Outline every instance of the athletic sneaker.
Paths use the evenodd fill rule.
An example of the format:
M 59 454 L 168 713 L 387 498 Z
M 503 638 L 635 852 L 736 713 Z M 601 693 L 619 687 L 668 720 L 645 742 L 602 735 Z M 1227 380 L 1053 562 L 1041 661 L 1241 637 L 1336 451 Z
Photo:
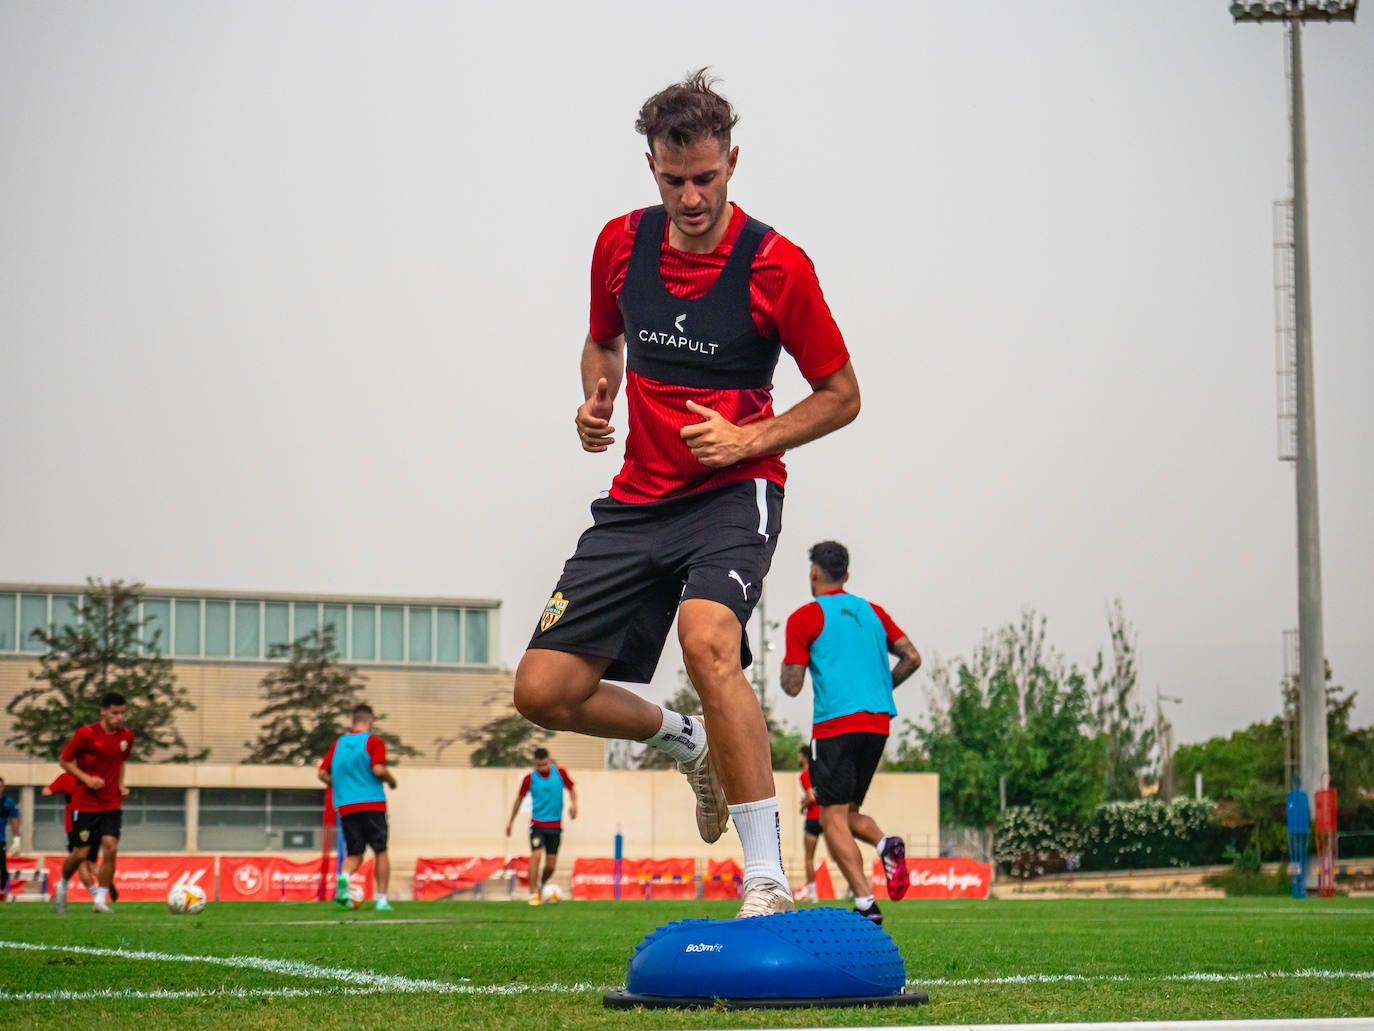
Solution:
M 744 889 L 743 902 L 736 918 L 745 918 L 769 915 L 793 911 L 796 907 L 789 890 L 770 879 L 756 878 L 746 882 Z
M 96 913 L 113 913 L 113 909 L 106 900 L 98 899 L 93 903 L 93 911 Z
M 867 909 L 856 908 L 856 912 L 865 917 L 874 923 L 881 926 L 883 922 L 883 916 L 875 900 Z
M 59 914 L 65 914 L 68 908 L 67 887 L 65 882 L 59 882 L 53 894 L 53 903 L 55 911 Z
M 890 836 L 884 842 L 884 848 L 880 854 L 887 879 L 887 887 L 889 898 L 893 900 L 901 900 L 907 892 L 910 884 L 909 872 L 905 858 L 904 840 L 900 837 Z
M 388 900 L 378 900 L 375 905 L 375 909 L 378 911 L 393 911 L 393 908 Z
M 344 907 L 348 907 L 350 902 L 348 893 L 349 885 L 348 879 L 346 875 L 340 875 L 337 879 L 335 900 L 337 904 Z
M 528 905 L 533 906 L 538 906 L 542 904 L 540 896 L 537 894 L 531 894 L 528 900 Z
M 677 767 L 687 778 L 696 798 L 696 820 L 699 833 L 704 842 L 713 843 L 719 839 L 728 825 L 729 812 L 726 798 L 707 746 L 695 759 L 687 763 L 679 762 Z M 699 727 L 704 738 L 704 725 L 698 716 L 690 716 L 691 720 Z

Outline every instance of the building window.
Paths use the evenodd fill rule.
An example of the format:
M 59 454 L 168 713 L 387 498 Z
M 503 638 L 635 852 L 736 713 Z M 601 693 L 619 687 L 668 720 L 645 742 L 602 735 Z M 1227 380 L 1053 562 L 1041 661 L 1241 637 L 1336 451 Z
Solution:
M 145 598 L 142 603 L 143 615 L 143 636 L 142 641 L 145 653 L 166 654 L 169 647 L 172 609 L 170 599 L 151 599 Z
M 191 658 L 199 657 L 201 653 L 201 608 L 199 599 L 179 599 L 175 601 L 175 636 L 174 652 L 175 656 Z
M 312 638 L 319 627 L 319 604 L 296 602 L 293 606 L 292 642 L 308 637 Z
M 142 851 L 184 851 L 186 847 L 186 812 L 185 807 L 186 789 L 141 787 L 132 789 L 122 802 L 122 845 Z
M 349 655 L 356 660 L 372 661 L 376 656 L 376 605 L 352 605 L 352 624 Z
M 328 627 L 333 626 L 335 646 L 335 655 L 340 656 L 349 655 L 348 648 L 347 606 L 335 604 L 324 604 L 323 609 L 323 626 Z
M 234 654 L 236 658 L 256 659 L 261 657 L 260 638 L 260 604 L 255 601 L 234 601 L 234 633 L 235 645 Z
M 221 658 L 231 655 L 230 642 L 231 605 L 227 600 L 206 600 L 204 616 L 205 622 L 205 636 L 204 653 L 206 657 Z
M 487 610 L 467 609 L 465 615 L 464 662 L 471 664 L 485 665 L 489 663 L 489 614 Z
M 64 853 L 68 852 L 65 825 L 65 809 L 67 796 L 63 794 L 45 796 L 41 794 L 41 788 L 36 788 L 34 799 L 34 825 L 31 839 L 27 843 L 27 847 L 30 852 Z M 25 839 L 30 836 L 26 832 Z
M 301 848 L 319 852 L 324 791 L 304 789 L 217 789 L 201 788 L 200 793 L 198 847 L 200 851 L 253 851 Z
M 380 660 L 384 662 L 404 662 L 404 608 L 400 606 L 381 606 Z
M 55 629 L 59 629 L 65 626 L 77 627 L 80 623 L 80 597 L 76 595 L 60 594 L 53 594 L 52 599 L 52 623 Z
M 16 595 L 12 593 L 0 594 L 0 651 L 10 652 L 18 650 L 17 645 L 17 628 L 18 608 Z
M 265 654 L 272 658 L 279 648 L 284 648 L 290 644 L 290 608 L 287 602 L 267 602 L 265 608 Z
M 409 617 L 409 639 L 408 660 L 413 663 L 429 663 L 433 662 L 432 639 L 432 610 L 427 607 L 410 606 L 408 611 Z
M 436 661 L 440 663 L 456 664 L 460 661 L 461 647 L 461 609 L 439 608 L 436 613 Z
M 47 610 L 48 600 L 46 595 L 20 595 L 20 614 L 19 645 L 20 651 L 35 652 L 45 651 L 45 645 L 33 636 L 36 631 L 46 631 L 48 624 Z

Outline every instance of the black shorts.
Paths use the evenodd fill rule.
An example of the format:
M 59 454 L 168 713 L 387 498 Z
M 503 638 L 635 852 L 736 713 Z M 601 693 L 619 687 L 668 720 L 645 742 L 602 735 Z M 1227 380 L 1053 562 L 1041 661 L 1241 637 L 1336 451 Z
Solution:
M 385 811 L 377 810 L 363 810 L 340 815 L 344 834 L 346 854 L 350 856 L 362 856 L 366 848 L 370 847 L 375 855 L 386 852 L 388 847 L 388 823 Z
M 768 481 L 750 479 L 699 494 L 654 503 L 626 504 L 605 496 L 592 503 L 593 525 L 583 533 L 532 636 L 529 647 L 609 659 L 606 678 L 644 684 L 651 681 L 679 603 L 690 598 L 717 601 L 735 612 L 743 628 L 748 624 L 771 563 L 781 525 L 783 488 Z M 746 633 L 741 634 L 741 668 L 747 668 L 753 660 Z
M 819 837 L 824 833 L 819 819 L 806 819 L 804 826 L 804 832 L 806 836 Z
M 813 740 L 811 747 L 812 752 L 811 773 L 813 788 L 818 804 L 823 806 L 836 805 L 861 805 L 883 754 L 887 739 L 885 734 L 859 732 Z
M 530 842 L 530 848 L 532 852 L 541 849 L 551 856 L 557 855 L 561 844 L 561 828 L 543 828 L 531 826 L 529 838 Z
M 69 845 L 75 839 L 74 848 L 94 849 L 86 854 L 88 859 L 95 859 L 99 852 L 102 839 L 109 836 L 117 840 L 121 837 L 122 823 L 122 810 L 114 809 L 95 812 L 73 811 L 73 827 L 68 837 Z

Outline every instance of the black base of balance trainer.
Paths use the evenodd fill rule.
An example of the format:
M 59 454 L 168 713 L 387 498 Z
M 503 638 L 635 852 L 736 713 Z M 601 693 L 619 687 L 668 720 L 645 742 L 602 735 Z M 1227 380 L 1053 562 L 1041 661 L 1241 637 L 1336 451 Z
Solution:
M 630 1009 L 640 1007 L 648 1009 L 690 1009 L 722 1007 L 729 1010 L 908 1006 L 928 1004 L 928 995 L 923 992 L 903 992 L 885 995 L 834 997 L 747 998 L 739 999 L 704 997 L 676 997 L 636 994 L 625 991 L 612 991 L 603 996 L 604 1007 L 614 1009 Z

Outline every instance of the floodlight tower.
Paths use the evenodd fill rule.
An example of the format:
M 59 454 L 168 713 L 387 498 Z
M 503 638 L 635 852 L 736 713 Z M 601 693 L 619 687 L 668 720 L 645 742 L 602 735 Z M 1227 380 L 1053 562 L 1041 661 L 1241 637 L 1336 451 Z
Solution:
M 1359 0 L 1237 0 L 1229 6 L 1235 22 L 1283 22 L 1287 30 L 1291 144 L 1295 397 L 1294 426 L 1298 558 L 1300 762 L 1303 789 L 1311 801 L 1329 764 L 1325 703 L 1325 676 L 1312 353 L 1306 183 L 1305 124 L 1301 48 L 1302 25 L 1309 21 L 1354 21 Z

